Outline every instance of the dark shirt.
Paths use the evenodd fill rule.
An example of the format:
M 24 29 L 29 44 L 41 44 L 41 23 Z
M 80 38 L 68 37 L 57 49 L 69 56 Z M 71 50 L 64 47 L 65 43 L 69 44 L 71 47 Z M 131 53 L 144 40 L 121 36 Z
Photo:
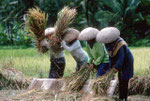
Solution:
M 119 76 L 118 74 L 120 80 L 121 79 L 126 80 L 131 78 L 132 76 L 133 78 L 133 62 L 134 60 L 132 54 L 127 46 L 126 47 L 125 45 L 121 47 L 118 51 L 116 55 L 117 56 L 111 57 L 110 58 L 110 64 L 111 68 L 113 65 L 115 69 L 116 68 L 118 71 L 119 69 Z

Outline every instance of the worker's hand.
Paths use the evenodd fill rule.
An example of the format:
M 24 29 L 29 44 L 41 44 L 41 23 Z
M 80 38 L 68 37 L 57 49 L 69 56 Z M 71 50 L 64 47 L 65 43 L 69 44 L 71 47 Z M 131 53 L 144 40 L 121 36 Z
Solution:
M 52 39 L 52 35 L 48 35 L 44 37 L 48 38 L 48 40 L 51 40 Z
M 51 40 L 54 40 L 55 42 L 59 42 L 63 41 L 59 38 L 57 38 L 54 34 L 51 36 Z
M 89 64 L 88 63 L 84 65 L 86 66 L 84 67 L 89 68 Z
M 119 71 L 115 68 L 113 68 L 114 73 L 117 73 Z
M 47 46 L 45 47 L 49 46 L 49 44 L 47 40 L 43 40 L 40 42 L 40 46 Z
M 94 68 L 94 64 L 90 64 L 90 68 L 93 69 Z

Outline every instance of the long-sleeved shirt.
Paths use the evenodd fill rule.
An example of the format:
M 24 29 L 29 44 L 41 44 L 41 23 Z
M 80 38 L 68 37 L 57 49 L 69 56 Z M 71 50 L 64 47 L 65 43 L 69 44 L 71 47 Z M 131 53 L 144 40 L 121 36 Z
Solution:
M 56 52 L 53 51 L 51 47 L 50 50 L 50 58 L 56 58 L 54 59 L 59 58 L 66 56 L 65 55 L 63 47 L 61 50 L 60 50 Z
M 110 57 L 110 63 L 111 67 L 113 67 L 119 70 L 119 78 L 121 79 L 125 79 L 126 80 L 131 78 L 132 76 L 133 78 L 133 62 L 134 60 L 132 54 L 128 48 L 127 46 L 124 46 L 120 47 L 120 48 L 117 53 L 114 57 Z
M 93 45 L 92 49 L 87 42 L 86 45 L 86 47 L 89 58 L 89 63 L 91 64 L 92 63 L 97 66 L 101 64 L 102 63 L 109 63 L 109 56 L 107 52 L 104 44 L 97 42 L 96 41 Z
M 78 62 L 83 62 L 85 58 L 88 58 L 88 55 L 82 48 L 79 40 L 77 40 L 74 42 L 70 45 L 69 45 L 64 41 L 61 42 L 62 47 L 67 50 L 67 51 L 71 53 L 71 54 L 77 63 Z

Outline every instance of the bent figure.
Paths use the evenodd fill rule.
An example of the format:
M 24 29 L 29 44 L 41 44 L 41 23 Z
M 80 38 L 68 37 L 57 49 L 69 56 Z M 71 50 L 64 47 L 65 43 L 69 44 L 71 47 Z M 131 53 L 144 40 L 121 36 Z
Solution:
M 69 28 L 66 32 L 64 37 L 62 38 L 64 39 L 61 43 L 62 47 L 67 50 L 67 51 L 71 53 L 72 56 L 76 62 L 77 66 L 76 67 L 76 71 L 79 71 L 81 66 L 84 64 L 86 64 L 88 61 L 88 57 L 87 53 L 83 50 L 79 40 L 77 40 L 78 36 L 80 32 L 78 30 L 71 28 Z
M 43 40 L 41 43 L 42 46 L 45 46 L 49 48 L 50 52 L 50 61 L 51 63 L 49 73 L 49 78 L 58 78 L 63 77 L 64 73 L 65 66 L 64 49 L 62 48 L 56 52 L 55 53 L 51 47 L 50 48 L 49 42 L 47 42 L 52 40 L 52 37 L 54 41 L 54 38 L 52 36 L 55 32 L 55 28 L 47 28 L 45 31 L 45 35 L 48 39 L 48 41 L 47 40 Z
M 81 32 L 78 38 L 80 39 L 78 40 L 85 40 L 87 41 L 86 46 L 87 54 L 88 52 L 89 59 L 88 63 L 90 64 L 90 68 L 96 68 L 98 70 L 97 75 L 97 77 L 104 75 L 109 69 L 109 57 L 104 44 L 100 43 L 99 44 L 96 40 L 97 33 L 100 31 L 98 29 L 90 27 L 87 28 L 82 31 Z
M 134 62 L 133 56 L 131 52 L 127 46 L 126 42 L 120 37 L 120 32 L 117 28 L 111 27 L 107 27 L 103 29 L 98 33 L 97 37 L 97 41 L 102 42 L 100 43 L 105 43 L 107 50 L 109 54 L 110 60 L 110 65 L 113 69 L 115 73 L 118 72 L 119 84 L 119 98 L 120 100 L 124 100 L 127 101 L 128 91 L 128 85 L 129 79 L 133 77 L 133 60 Z

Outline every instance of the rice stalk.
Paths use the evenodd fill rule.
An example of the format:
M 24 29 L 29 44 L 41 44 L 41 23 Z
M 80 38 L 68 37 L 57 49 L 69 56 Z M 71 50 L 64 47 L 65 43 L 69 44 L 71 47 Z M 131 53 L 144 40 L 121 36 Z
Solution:
M 37 40 L 39 40 L 43 38 L 44 38 L 44 31 L 46 27 L 46 23 L 47 17 L 45 13 L 40 10 L 40 8 L 36 7 L 35 8 L 29 9 L 29 11 L 27 13 L 27 19 L 25 23 L 25 27 L 27 31 L 31 33 L 31 34 L 37 38 Z
M 129 83 L 129 95 L 134 95 L 139 94 L 143 95 L 150 96 L 150 75 L 146 75 L 148 76 L 140 76 L 132 78 Z
M 45 52 L 45 48 L 44 48 L 40 46 L 40 42 L 45 38 L 44 31 L 46 27 L 46 22 L 48 17 L 45 13 L 40 10 L 40 8 L 36 7 L 34 8 L 32 8 L 28 10 L 27 15 L 27 19 L 25 23 L 25 30 L 30 33 L 31 33 L 31 37 L 32 35 L 35 39 L 36 37 L 37 42 L 36 43 L 36 47 L 37 47 L 39 52 Z
M 76 92 L 80 91 L 87 80 L 89 79 L 91 71 L 92 71 L 92 69 L 85 67 L 86 68 L 82 68 L 81 70 L 74 73 L 72 75 L 65 78 L 63 79 L 66 81 L 66 85 L 67 85 L 65 89 L 67 91 L 71 91 Z
M 105 95 L 107 90 L 110 83 L 110 82 L 114 76 L 114 74 L 113 70 L 110 70 L 109 72 L 102 76 L 101 76 L 97 79 L 93 81 L 92 89 L 94 90 L 95 94 L 104 95 Z
M 7 89 L 24 89 L 28 88 L 29 84 L 30 84 L 32 78 L 28 78 L 23 75 L 22 72 L 18 71 L 17 70 L 13 68 L 9 68 L 5 69 L 0 67 L 0 78 L 2 79 L 0 79 L 2 87 L 6 88 Z
M 57 20 L 55 25 L 56 31 L 56 35 L 58 38 L 62 38 L 62 36 L 63 36 L 65 31 L 68 27 L 68 25 L 70 25 L 73 21 L 75 17 L 76 13 L 77 15 L 76 9 L 71 9 L 68 7 L 64 7 L 58 14 L 57 16 L 58 20 Z
M 56 31 L 55 35 L 54 35 L 56 39 L 61 40 L 62 40 L 63 35 L 64 37 L 65 32 L 68 28 L 69 25 L 72 24 L 72 23 L 74 19 L 76 14 L 77 14 L 76 9 L 72 9 L 66 6 L 67 7 L 64 7 L 59 13 L 58 11 L 57 20 L 55 24 L 55 27 Z M 56 40 L 50 40 L 50 46 L 52 47 L 53 51 L 58 52 L 56 51 L 60 50 L 60 46 L 61 46 L 60 42 L 59 42 Z

